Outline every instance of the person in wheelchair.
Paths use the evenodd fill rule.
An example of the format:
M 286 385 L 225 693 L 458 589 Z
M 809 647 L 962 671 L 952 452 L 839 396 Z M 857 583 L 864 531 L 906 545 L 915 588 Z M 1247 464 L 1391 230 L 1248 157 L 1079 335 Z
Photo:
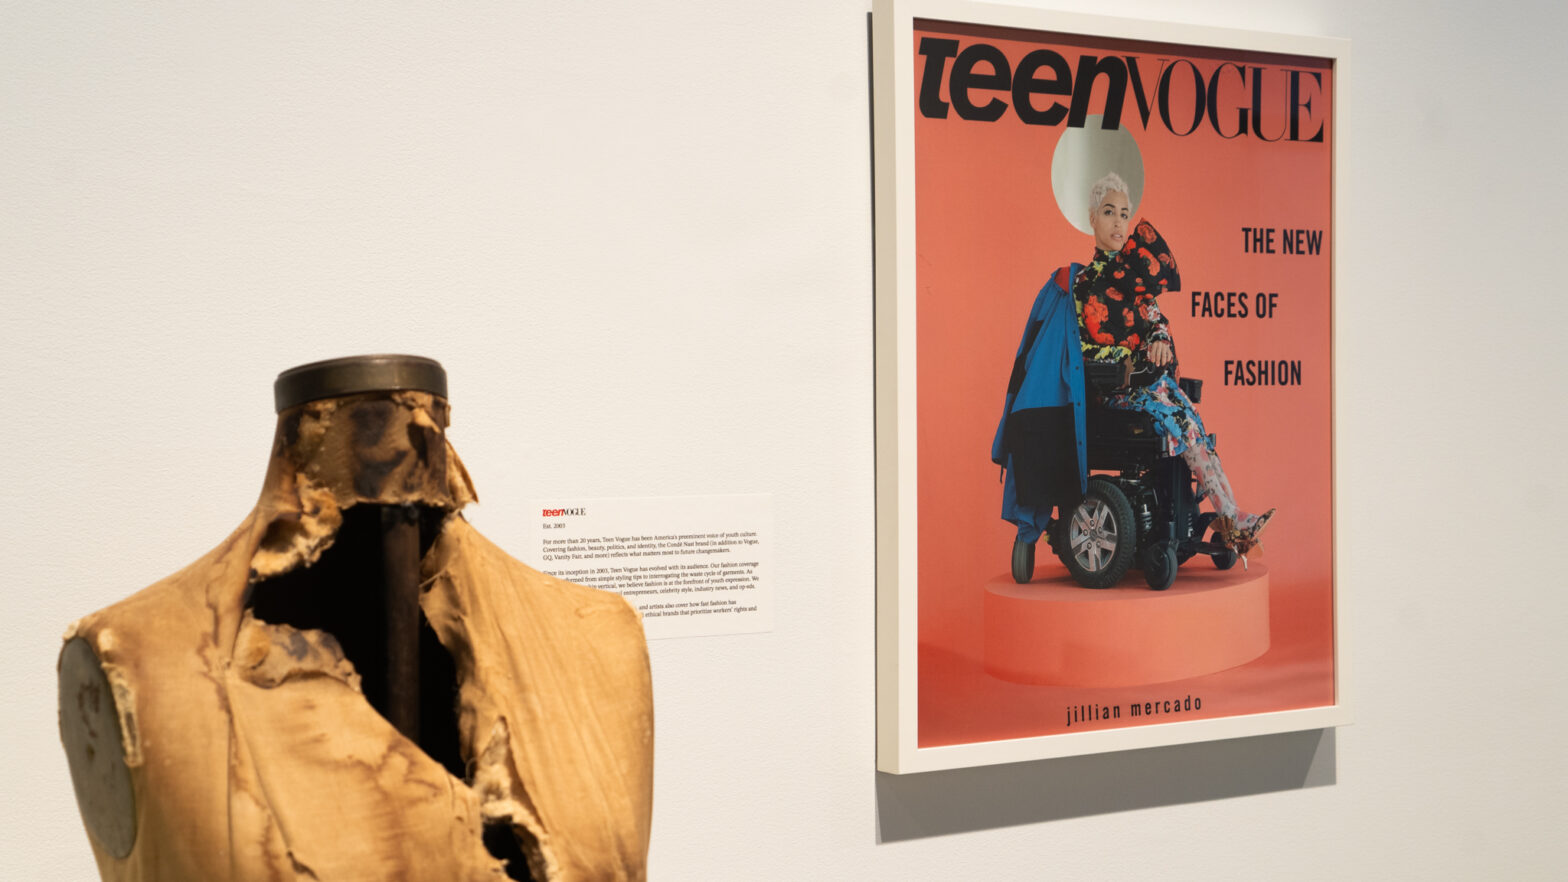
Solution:
M 1167 243 L 1147 220 L 1131 224 L 1128 186 L 1112 172 L 1095 183 L 1090 192 L 1090 218 L 1096 246 L 1091 262 L 1058 268 L 1036 297 L 1014 364 L 1003 413 L 993 442 L 992 461 L 1004 468 L 1003 518 L 1017 525 L 1013 575 L 1022 583 L 1033 570 L 1033 544 L 1044 534 L 1080 583 L 1106 588 L 1125 572 L 1126 562 L 1117 568 L 1099 566 L 1101 553 L 1113 554 L 1116 537 L 1136 534 L 1126 494 L 1104 488 L 1092 493 L 1085 428 L 1087 404 L 1146 416 L 1166 457 L 1179 458 L 1187 468 L 1166 484 L 1179 489 L 1147 493 L 1141 501 L 1144 532 L 1153 531 L 1148 499 L 1155 499 L 1166 520 L 1182 519 L 1181 528 L 1169 528 L 1170 573 L 1148 576 L 1151 587 L 1169 587 L 1176 562 L 1203 550 L 1223 568 L 1254 549 L 1274 510 L 1258 515 L 1240 509 L 1194 403 L 1177 379 L 1178 365 L 1167 321 L 1157 306 L 1158 294 L 1180 289 L 1179 271 Z M 1215 514 L 1198 517 L 1194 507 L 1201 498 L 1209 498 Z M 1202 531 L 1212 523 L 1214 542 L 1202 543 Z M 1053 507 L 1061 512 L 1061 521 L 1050 518 Z M 1189 487 L 1194 479 L 1200 491 L 1194 497 Z M 1101 379 L 1086 383 L 1085 372 Z M 1127 489 L 1140 490 L 1135 480 Z

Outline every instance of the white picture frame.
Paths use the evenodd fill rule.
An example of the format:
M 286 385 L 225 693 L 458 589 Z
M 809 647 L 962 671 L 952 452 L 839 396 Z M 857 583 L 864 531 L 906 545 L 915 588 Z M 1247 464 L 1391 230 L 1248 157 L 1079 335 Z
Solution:
M 1047 10 L 945 0 L 877 0 L 873 14 L 876 263 L 877 579 L 877 768 L 886 773 L 910 773 L 1332 727 L 1349 723 L 1337 560 L 1329 560 L 1331 625 L 1331 700 L 1325 703 L 1195 719 L 991 737 L 932 744 L 921 739 L 920 449 L 917 288 L 921 283 L 917 238 L 916 122 L 922 75 L 947 62 L 933 96 L 950 106 L 954 57 L 919 56 L 915 38 L 937 22 L 960 33 L 960 44 L 1003 34 L 1017 43 L 1069 41 L 1147 55 L 1151 72 L 1158 54 L 1192 60 L 1191 69 L 1203 72 L 1208 51 L 1254 56 L 1283 72 L 1282 57 L 1311 60 L 1331 73 L 1317 104 L 1327 101 L 1330 220 L 1328 241 L 1329 321 L 1327 360 L 1308 361 L 1310 371 L 1328 372 L 1329 418 L 1332 427 L 1333 296 L 1344 290 L 1333 240 L 1345 207 L 1332 178 L 1348 143 L 1344 123 L 1349 54 L 1348 41 L 1065 13 Z M 1332 463 L 1340 441 L 1331 426 L 1328 435 L 1329 557 L 1333 556 L 1332 531 L 1343 522 L 1332 487 Z M 1005 372 L 994 385 L 971 390 L 1001 408 Z M 1011 104 L 1005 88 L 975 87 L 981 97 Z M 994 67 L 971 65 L 968 72 L 983 81 L 998 74 Z M 1297 517 L 1295 530 L 1305 529 L 1297 512 L 1282 510 L 1280 518 Z M 1026 696 L 1028 687 L 1008 687 L 1008 695 Z M 1137 111 L 1124 108 L 1124 119 L 1133 126 Z M 1312 113 L 1303 108 L 1290 112 L 1304 119 Z M 1224 137 L 1224 125 L 1216 121 L 1214 135 Z

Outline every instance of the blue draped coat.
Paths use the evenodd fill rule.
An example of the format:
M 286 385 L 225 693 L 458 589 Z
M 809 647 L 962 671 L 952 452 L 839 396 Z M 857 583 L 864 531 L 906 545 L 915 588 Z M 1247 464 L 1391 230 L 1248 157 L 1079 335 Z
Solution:
M 1084 373 L 1078 321 L 1070 292 L 1082 265 L 1075 263 L 1057 270 L 1036 296 L 1017 352 L 1001 418 L 993 441 L 992 461 L 1005 469 L 1002 517 L 1017 526 L 1019 541 L 1033 543 L 1042 534 L 1054 506 L 1075 505 L 1087 489 Z

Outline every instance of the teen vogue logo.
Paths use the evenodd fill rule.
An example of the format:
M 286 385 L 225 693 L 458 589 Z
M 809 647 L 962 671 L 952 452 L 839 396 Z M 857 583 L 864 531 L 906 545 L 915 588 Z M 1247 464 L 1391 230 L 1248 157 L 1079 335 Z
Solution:
M 586 516 L 587 512 L 585 507 L 577 508 L 548 508 L 542 509 L 542 517 L 577 517 Z
M 1156 63 L 1141 66 L 1138 56 L 1080 56 L 1075 73 L 1060 53 L 1047 49 L 1032 50 L 1014 64 L 997 46 L 977 42 L 961 48 L 959 40 L 923 37 L 918 48 L 924 59 L 918 102 L 922 116 L 947 119 L 950 105 L 963 120 L 994 122 L 1011 109 L 1022 122 L 1030 125 L 1084 127 L 1095 82 L 1103 77 L 1107 89 L 1101 128 L 1118 129 L 1129 90 L 1145 131 L 1153 117 L 1172 134 L 1183 138 L 1206 126 L 1223 139 L 1250 137 L 1263 141 L 1323 142 L 1323 119 L 1312 111 L 1323 95 L 1321 72 L 1223 62 L 1207 72 L 1188 59 L 1157 58 Z M 1269 107 L 1269 130 L 1264 129 L 1264 108 Z M 1066 104 L 1050 96 L 1071 97 Z

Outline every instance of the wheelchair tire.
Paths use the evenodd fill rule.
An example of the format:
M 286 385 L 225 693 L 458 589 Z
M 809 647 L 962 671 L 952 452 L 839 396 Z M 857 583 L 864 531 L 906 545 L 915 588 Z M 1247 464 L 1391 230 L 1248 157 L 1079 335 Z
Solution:
M 1012 576 L 1017 584 L 1026 584 L 1031 581 L 1034 569 L 1034 560 L 1035 544 L 1015 540 L 1012 556 Z
M 1167 542 L 1158 542 L 1146 548 L 1141 556 L 1142 569 L 1146 583 L 1151 590 L 1163 591 L 1171 587 L 1175 580 L 1178 569 L 1178 556 L 1173 546 Z
M 1210 555 L 1215 567 L 1221 571 L 1228 570 L 1234 566 L 1239 558 L 1237 552 L 1232 549 L 1227 548 L 1220 552 L 1216 552 Z
M 1116 484 L 1107 479 L 1091 478 L 1087 493 L 1078 506 L 1064 519 L 1062 541 L 1058 543 L 1058 555 L 1076 582 L 1086 588 L 1103 589 L 1116 584 L 1130 567 L 1136 554 L 1137 536 L 1132 508 L 1125 494 Z

